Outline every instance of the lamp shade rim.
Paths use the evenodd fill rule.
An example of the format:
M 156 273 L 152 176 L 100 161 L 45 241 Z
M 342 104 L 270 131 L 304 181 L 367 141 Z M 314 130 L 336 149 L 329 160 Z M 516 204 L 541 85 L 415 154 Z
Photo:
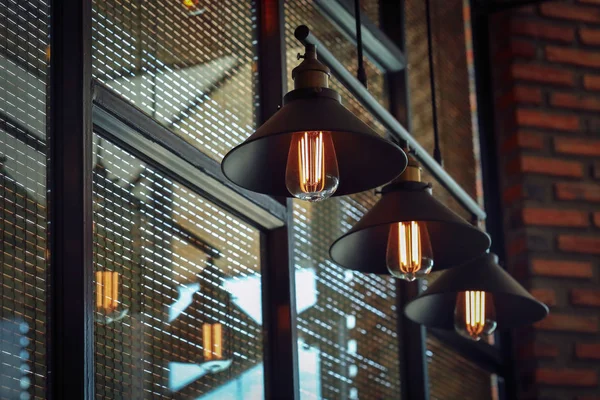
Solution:
M 536 299 L 509 274 L 497 264 L 497 258 L 493 253 L 488 253 L 463 265 L 443 273 L 440 277 L 431 284 L 428 290 L 410 302 L 405 308 L 405 315 L 410 319 L 425 326 L 452 329 L 454 323 L 453 318 L 457 296 L 461 293 L 467 291 L 482 291 L 493 295 L 497 321 L 499 327 L 512 328 L 536 322 L 544 318 L 548 313 L 548 307 Z
M 491 240 L 488 234 L 473 226 L 438 201 L 426 190 L 414 190 L 409 191 L 394 191 L 386 194 L 346 233 L 334 241 L 329 250 L 330 258 L 342 267 L 366 273 L 388 274 L 386 254 L 390 228 L 394 223 L 416 221 L 425 223 L 429 236 L 433 254 L 433 270 L 437 271 L 461 265 L 485 253 L 491 244 Z
M 356 186 L 346 189 L 345 180 L 344 176 L 340 172 L 340 183 L 338 188 L 332 197 L 342 196 L 359 192 L 375 188 L 390 182 L 404 172 L 408 162 L 408 158 L 400 146 L 378 135 L 366 133 L 357 129 L 358 130 L 331 131 L 335 143 L 336 136 L 343 135 L 347 135 L 378 143 L 382 146 L 386 146 L 395 152 L 394 163 L 390 163 L 385 169 L 378 174 L 370 176 L 371 183 L 367 185 Z M 220 165 L 223 175 L 238 186 L 253 192 L 274 196 L 293 197 L 284 185 L 282 190 L 268 193 L 252 184 L 248 184 L 243 180 L 239 180 L 232 177 L 228 170 L 228 162 L 240 149 L 261 141 L 266 141 L 275 137 L 279 137 L 290 136 L 291 142 L 291 136 L 303 130 L 284 130 L 267 136 L 255 137 L 251 137 L 242 143 L 236 146 L 227 153 L 222 160 Z
M 450 291 L 427 294 L 426 292 L 416 298 L 406 305 L 403 313 L 412 321 L 430 328 L 436 328 L 450 330 L 454 329 L 454 313 L 456 305 L 456 298 L 460 292 L 455 292 Z M 543 303 L 534 298 L 518 294 L 502 292 L 491 292 L 496 305 L 500 303 L 505 304 L 510 303 L 511 314 L 504 311 L 496 311 L 497 315 L 499 329 L 511 329 L 535 323 L 545 318 L 549 312 L 549 308 Z M 451 304 L 451 307 L 446 307 L 443 312 L 445 316 L 439 315 L 441 310 L 434 310 L 437 303 Z

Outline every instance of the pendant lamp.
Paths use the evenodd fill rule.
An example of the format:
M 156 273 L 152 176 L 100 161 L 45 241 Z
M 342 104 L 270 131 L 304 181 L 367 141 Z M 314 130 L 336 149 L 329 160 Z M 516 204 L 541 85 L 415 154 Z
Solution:
M 493 332 L 496 328 L 509 329 L 531 324 L 544 318 L 548 313 L 548 307 L 531 296 L 514 278 L 498 265 L 498 258 L 495 254 L 487 253 L 468 263 L 445 272 L 423 293 L 408 304 L 405 309 L 406 316 L 413 321 L 431 328 L 450 330 L 454 329 L 462 335 L 473 340 L 477 340 Z
M 285 95 L 282 107 L 249 138 L 226 155 L 221 164 L 224 175 L 235 184 L 249 190 L 275 196 L 291 196 L 310 201 L 321 201 L 333 195 L 339 196 L 363 191 L 377 187 L 395 179 L 405 168 L 408 160 L 401 147 L 382 138 L 341 104 L 341 95 L 328 87 L 330 70 L 318 60 L 315 45 L 306 45 L 302 63 L 293 70 L 294 89 Z M 302 26 L 296 30 L 296 37 L 307 37 L 308 27 Z
M 399 178 L 382 189 L 382 196 L 378 203 L 348 232 L 334 242 L 330 249 L 330 255 L 334 262 L 344 267 L 362 272 L 380 274 L 391 274 L 396 277 L 411 281 L 428 273 L 433 269 L 440 270 L 465 263 L 485 252 L 491 244 L 489 236 L 471 225 L 432 196 L 430 184 L 421 182 L 421 170 L 414 158 L 410 157 L 408 168 Z

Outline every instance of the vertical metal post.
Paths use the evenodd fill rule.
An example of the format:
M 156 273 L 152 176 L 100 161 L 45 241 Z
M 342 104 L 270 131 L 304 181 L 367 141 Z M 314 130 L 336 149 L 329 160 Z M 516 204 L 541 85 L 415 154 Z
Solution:
M 279 199 L 287 208 L 287 217 L 286 226 L 267 232 L 263 236 L 263 266 L 262 270 L 263 296 L 263 323 L 265 335 L 264 345 L 265 387 L 265 399 L 299 399 L 299 386 L 296 320 L 295 273 L 293 262 L 291 225 L 292 221 L 292 200 Z M 284 4 L 283 0 L 257 0 L 258 42 L 258 71 L 259 81 L 258 86 L 260 102 L 258 120 L 262 124 L 273 115 L 281 105 L 283 96 L 287 90 L 285 50 Z
M 265 375 L 265 399 L 299 399 L 299 381 L 297 351 L 296 311 L 295 292 L 295 276 L 291 253 L 289 225 L 290 216 L 286 226 L 267 232 L 263 237 L 263 266 L 262 270 L 263 294 L 264 357 Z
M 488 214 L 486 221 L 486 230 L 494 239 L 490 250 L 498 255 L 502 261 L 506 257 L 503 224 L 503 210 L 500 183 L 499 159 L 496 150 L 494 130 L 494 110 L 491 57 L 489 49 L 490 39 L 489 25 L 490 21 L 489 14 L 483 10 L 480 1 L 470 0 L 471 14 L 476 91 L 480 148 L 481 156 L 482 179 L 485 208 Z M 516 378 L 514 374 L 514 363 L 511 334 L 508 332 L 500 335 L 500 346 L 504 357 L 505 375 L 501 383 L 500 398 L 510 399 L 517 398 Z
M 398 321 L 399 358 L 401 375 L 401 398 L 415 400 L 429 400 L 429 392 L 425 338 L 426 334 L 424 328 L 405 317 L 404 308 L 409 301 L 418 295 L 419 287 L 417 282 L 410 283 L 399 279 L 396 286 Z M 390 101 L 390 111 L 402 125 L 410 132 L 410 106 L 408 86 L 408 72 L 406 68 L 397 72 L 390 73 L 386 75 Z M 405 45 L 405 18 L 404 1 L 382 1 L 380 5 L 381 25 L 382 29 L 407 57 Z
M 49 336 L 48 398 L 53 399 L 90 399 L 94 398 L 93 315 L 92 215 L 92 134 L 91 111 L 91 28 L 92 20 L 91 1 L 65 0 L 51 0 L 51 49 L 49 122 L 50 126 L 49 142 L 50 146 L 48 165 L 49 208 L 50 212 L 49 229 L 50 243 Z
M 283 96 L 287 90 L 287 74 L 285 54 L 284 0 L 257 0 L 258 15 L 258 70 L 259 80 L 258 87 L 260 100 L 259 123 L 264 123 L 276 112 L 281 105 Z

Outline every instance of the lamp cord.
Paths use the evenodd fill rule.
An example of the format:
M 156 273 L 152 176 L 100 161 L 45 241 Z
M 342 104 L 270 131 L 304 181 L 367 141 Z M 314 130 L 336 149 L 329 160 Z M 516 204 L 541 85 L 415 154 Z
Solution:
M 432 24 L 430 13 L 430 0 L 425 0 L 426 8 L 427 30 L 428 51 L 429 73 L 431 92 L 432 114 L 432 121 L 434 136 L 434 146 L 433 157 L 440 165 L 444 165 L 440 148 L 439 133 L 437 117 L 437 108 L 436 95 L 434 71 L 433 54 Z
M 355 12 L 356 31 L 357 53 L 358 63 L 357 74 L 357 78 L 367 89 L 367 77 L 366 72 L 364 67 L 363 56 L 362 33 L 362 28 L 360 6 L 360 0 L 354 0 Z

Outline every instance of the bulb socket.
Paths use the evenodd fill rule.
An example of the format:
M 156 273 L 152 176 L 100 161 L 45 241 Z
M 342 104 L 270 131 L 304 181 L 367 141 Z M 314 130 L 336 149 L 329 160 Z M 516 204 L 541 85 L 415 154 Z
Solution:
M 294 81 L 294 88 L 298 89 L 319 87 L 328 88 L 330 72 L 329 68 L 322 63 L 317 58 L 316 46 L 311 44 L 305 45 L 305 54 L 302 56 L 303 60 L 299 65 L 292 70 L 292 77 Z

